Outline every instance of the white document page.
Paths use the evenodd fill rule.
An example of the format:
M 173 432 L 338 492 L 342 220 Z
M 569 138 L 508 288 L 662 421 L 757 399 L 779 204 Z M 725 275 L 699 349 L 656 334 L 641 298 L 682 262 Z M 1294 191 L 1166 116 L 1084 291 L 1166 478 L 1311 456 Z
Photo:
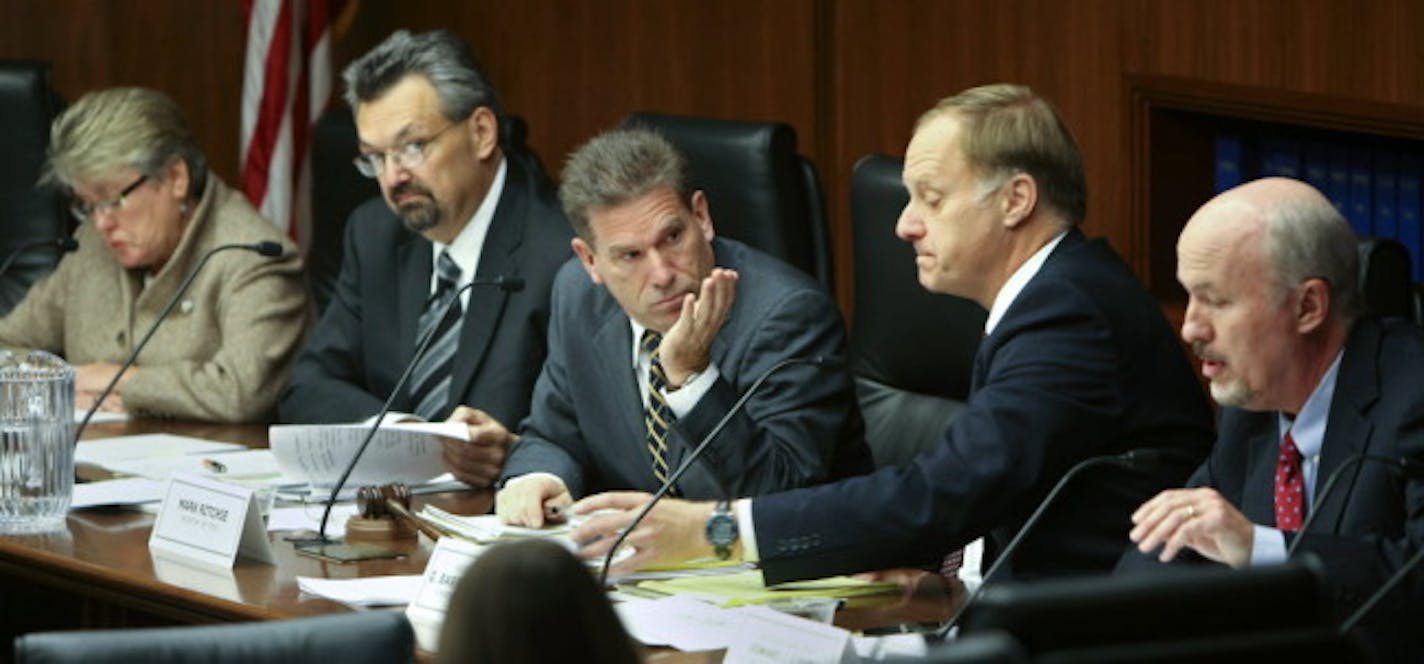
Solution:
M 113 422 L 122 422 L 131 419 L 127 413 L 119 412 L 96 411 L 90 420 L 90 424 Z M 87 411 L 86 409 L 75 408 L 73 421 L 76 425 L 82 423 Z
M 284 480 L 280 473 L 275 456 L 268 449 L 245 449 L 238 451 L 196 455 L 154 457 L 113 462 L 108 465 L 109 470 L 123 474 L 165 480 L 177 472 L 201 475 L 224 481 L 245 484 L 264 485 L 289 483 L 298 480 Z
M 468 427 L 461 423 L 405 423 L 381 426 L 347 482 L 352 486 L 401 482 L 412 485 L 424 483 L 445 473 L 441 457 L 441 437 L 468 440 Z M 369 430 L 368 425 L 353 424 L 349 425 L 275 425 L 269 428 L 269 443 L 282 475 L 293 478 L 304 478 L 316 485 L 332 486 L 350 462 Z
M 112 463 L 141 459 L 189 455 L 210 454 L 248 449 L 242 445 L 168 434 L 145 434 L 139 435 L 94 439 L 79 442 L 75 450 L 75 463 L 87 463 L 108 469 Z
M 396 575 L 343 579 L 327 579 L 308 577 L 297 577 L 299 588 L 304 593 L 319 596 L 352 606 L 387 606 L 406 605 L 414 600 L 421 586 L 423 575 Z
M 120 505 L 133 505 L 158 502 L 164 497 L 167 487 L 166 483 L 147 478 L 137 477 L 75 484 L 70 509 L 80 509 L 99 506 Z

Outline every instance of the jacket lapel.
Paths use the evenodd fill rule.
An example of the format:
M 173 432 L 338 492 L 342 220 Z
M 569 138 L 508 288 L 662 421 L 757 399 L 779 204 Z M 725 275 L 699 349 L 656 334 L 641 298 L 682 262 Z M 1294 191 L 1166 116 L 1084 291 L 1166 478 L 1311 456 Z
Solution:
M 594 444 L 603 444 L 630 450 L 632 455 L 614 454 L 613 459 L 627 458 L 623 461 L 613 461 L 617 465 L 632 465 L 651 468 L 651 457 L 644 444 L 646 437 L 641 396 L 634 367 L 631 362 L 632 352 L 632 331 L 627 317 L 609 295 L 604 295 L 610 302 L 602 322 L 594 334 L 593 345 L 596 357 L 594 361 L 598 374 L 597 385 L 604 386 L 606 393 L 598 399 L 606 404 L 603 415 L 609 420 L 614 437 L 612 441 L 589 441 Z
M 525 173 L 515 160 L 506 156 L 507 171 L 502 192 L 484 242 L 475 278 L 494 278 L 500 276 L 519 276 L 518 251 L 522 241 L 527 213 L 526 192 L 529 188 Z M 450 397 L 452 406 L 462 403 L 470 385 L 488 353 L 511 293 L 496 286 L 477 285 L 470 288 L 458 349 L 453 366 Z
M 1323 443 L 1321 457 L 1315 478 L 1315 496 L 1320 497 L 1329 477 L 1352 456 L 1372 453 L 1373 424 L 1366 415 L 1378 398 L 1379 382 L 1376 360 L 1380 338 L 1380 328 L 1368 322 L 1358 324 L 1348 340 L 1337 378 Z M 1355 483 L 1361 473 L 1365 460 L 1345 470 L 1312 525 L 1312 532 L 1338 532 Z
M 402 367 L 408 365 L 413 357 L 419 318 L 430 295 L 430 279 L 433 267 L 430 244 L 418 236 L 410 233 L 396 250 L 396 291 L 394 300 L 398 314 L 399 352 Z
M 1247 443 L 1247 464 L 1242 491 L 1242 512 L 1252 522 L 1272 527 L 1276 525 L 1275 510 L 1275 471 L 1280 450 L 1280 434 L 1277 413 L 1273 411 L 1252 414 L 1253 425 Z

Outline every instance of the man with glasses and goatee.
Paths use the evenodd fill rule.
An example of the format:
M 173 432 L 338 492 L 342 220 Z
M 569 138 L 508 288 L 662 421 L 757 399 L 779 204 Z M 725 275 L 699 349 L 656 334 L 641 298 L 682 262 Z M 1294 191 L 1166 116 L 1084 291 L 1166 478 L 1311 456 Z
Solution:
M 506 152 L 500 138 L 505 119 L 495 92 L 463 43 L 447 31 L 414 34 L 399 30 L 344 71 L 347 102 L 353 107 L 359 142 L 356 169 L 379 182 L 383 200 L 370 200 L 356 209 L 347 225 L 342 267 L 331 301 L 299 359 L 278 411 L 287 422 L 342 422 L 374 416 L 413 357 L 418 338 L 432 334 L 429 350 L 416 361 L 408 386 L 394 398 L 393 409 L 431 420 L 463 421 L 469 425 L 471 442 L 447 441 L 445 462 L 456 477 L 474 486 L 487 486 L 498 476 L 513 436 L 506 429 L 527 414 L 530 393 L 545 358 L 550 285 L 559 265 L 569 257 L 571 232 L 550 185 L 534 160 Z M 522 279 L 522 290 L 478 285 L 460 292 L 467 283 L 499 277 Z

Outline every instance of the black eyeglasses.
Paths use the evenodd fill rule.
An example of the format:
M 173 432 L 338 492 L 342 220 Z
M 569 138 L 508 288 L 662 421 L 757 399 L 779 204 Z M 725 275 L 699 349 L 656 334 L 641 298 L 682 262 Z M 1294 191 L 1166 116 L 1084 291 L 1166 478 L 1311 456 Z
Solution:
M 149 176 L 145 174 L 140 176 L 134 181 L 125 187 L 115 196 L 107 200 L 92 204 L 88 204 L 76 198 L 70 205 L 70 211 L 79 221 L 87 223 L 99 215 L 106 215 L 114 213 L 123 207 L 129 195 L 148 180 Z

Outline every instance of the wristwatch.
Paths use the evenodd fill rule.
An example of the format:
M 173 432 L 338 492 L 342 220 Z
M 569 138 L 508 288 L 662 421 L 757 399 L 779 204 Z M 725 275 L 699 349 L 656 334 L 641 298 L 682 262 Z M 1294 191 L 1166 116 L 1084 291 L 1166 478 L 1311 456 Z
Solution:
M 721 560 L 726 560 L 731 557 L 733 545 L 737 542 L 739 535 L 736 518 L 733 514 L 729 501 L 717 501 L 712 514 L 706 524 L 705 531 L 708 542 L 713 546 L 716 556 Z

